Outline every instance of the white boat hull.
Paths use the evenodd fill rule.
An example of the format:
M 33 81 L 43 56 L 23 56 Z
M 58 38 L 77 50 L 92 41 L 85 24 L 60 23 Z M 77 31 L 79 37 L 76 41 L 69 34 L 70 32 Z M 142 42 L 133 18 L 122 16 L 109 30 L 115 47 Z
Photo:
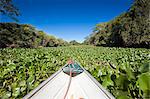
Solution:
M 108 92 L 104 89 L 102 87 L 89 73 L 85 70 L 80 74 L 76 76 L 71 78 L 70 86 L 68 90 L 68 93 L 67 90 L 70 78 L 70 76 L 66 74 L 61 70 L 60 70 L 51 77 L 41 84 L 40 86 L 24 97 L 24 99 L 65 99 L 63 98 L 68 99 L 114 99 L 114 97 Z M 66 93 L 67 92 L 66 97 L 64 97 Z

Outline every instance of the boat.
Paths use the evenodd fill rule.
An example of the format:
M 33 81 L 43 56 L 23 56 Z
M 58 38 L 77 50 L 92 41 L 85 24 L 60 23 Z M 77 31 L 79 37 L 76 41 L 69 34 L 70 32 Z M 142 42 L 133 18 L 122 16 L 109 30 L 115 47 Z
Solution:
M 23 97 L 23 99 L 115 99 L 113 95 L 111 95 L 108 91 L 104 89 L 100 83 L 85 70 L 79 63 L 75 61 L 69 60 L 66 65 L 61 68 L 60 70 L 55 73 L 42 83 L 36 88 L 30 92 L 30 93 Z

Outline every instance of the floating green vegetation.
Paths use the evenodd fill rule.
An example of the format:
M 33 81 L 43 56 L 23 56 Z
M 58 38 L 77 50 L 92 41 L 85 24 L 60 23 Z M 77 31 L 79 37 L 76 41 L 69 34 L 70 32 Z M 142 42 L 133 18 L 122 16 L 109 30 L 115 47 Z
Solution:
M 32 90 L 54 73 L 61 68 L 65 64 L 67 60 L 71 58 L 77 61 L 101 83 L 103 87 L 104 87 L 110 92 L 118 99 L 138 98 L 149 98 L 150 96 L 150 56 L 149 49 L 143 49 L 123 48 L 95 47 L 85 46 L 80 47 L 66 47 L 50 48 L 28 49 L 0 49 L 0 98 L 7 98 L 11 99 L 16 98 L 21 98 Z

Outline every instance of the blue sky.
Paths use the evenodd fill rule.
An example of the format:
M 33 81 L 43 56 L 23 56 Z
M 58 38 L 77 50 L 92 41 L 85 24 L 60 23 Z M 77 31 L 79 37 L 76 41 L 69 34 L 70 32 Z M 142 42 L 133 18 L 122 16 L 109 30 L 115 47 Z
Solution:
M 20 10 L 21 16 L 18 17 L 18 18 L 20 22 L 18 23 L 24 23 L 31 24 L 37 28 L 37 29 L 42 30 L 49 34 L 53 35 L 59 38 L 63 38 L 63 39 L 68 41 L 72 40 L 76 40 L 80 42 L 82 42 L 86 36 L 87 36 L 92 33 L 94 26 L 98 23 L 102 22 L 106 22 L 112 19 L 122 13 L 126 11 L 131 5 L 133 1 L 134 0 L 14 0 L 14 1 L 16 5 Z M 0 19 L 1 22 L 12 22 L 14 21 L 5 16 L 1 16 Z

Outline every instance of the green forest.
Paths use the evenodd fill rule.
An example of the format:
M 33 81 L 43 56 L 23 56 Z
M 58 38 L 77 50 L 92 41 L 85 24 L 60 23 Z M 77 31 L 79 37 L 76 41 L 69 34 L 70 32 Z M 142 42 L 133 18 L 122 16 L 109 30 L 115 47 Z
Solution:
M 0 47 L 3 48 L 9 47 L 10 48 L 15 48 L 19 47 L 24 48 L 29 48 L 46 47 L 50 47 L 65 46 L 69 43 L 63 40 L 64 39 L 59 39 L 51 35 L 49 35 L 42 31 L 36 30 L 35 27 L 32 26 L 28 24 L 24 24 L 10 23 L 0 23 Z
M 87 36 L 84 42 L 83 41 L 84 46 L 85 44 L 98 46 L 127 47 L 129 47 L 150 48 L 150 20 L 148 12 L 149 13 L 150 13 L 149 8 L 150 10 L 150 4 L 149 0 L 135 0 L 131 7 L 125 12 L 118 16 L 112 20 L 107 22 L 97 24 L 91 35 Z M 42 31 L 36 30 L 36 27 L 33 26 L 29 24 L 8 23 L 7 23 L 0 23 L 0 46 L 1 48 L 12 47 L 19 47 L 36 48 L 40 46 L 47 47 L 67 46 L 69 42 L 66 42 L 67 41 L 61 39 L 57 39 L 56 37 L 49 35 Z M 72 45 L 77 44 L 78 46 L 78 42 L 74 41 L 69 41 L 73 43 L 69 43 Z M 12 13 L 7 13 L 9 14 L 13 13 L 11 12 Z
M 92 34 L 86 38 L 85 42 L 86 44 L 90 44 L 98 46 L 106 46 L 125 47 L 139 47 L 150 48 L 150 14 L 149 16 L 150 10 L 150 4 L 149 0 L 135 0 L 131 7 L 125 12 L 118 16 L 112 20 L 107 22 L 101 23 L 96 25 L 94 30 Z

